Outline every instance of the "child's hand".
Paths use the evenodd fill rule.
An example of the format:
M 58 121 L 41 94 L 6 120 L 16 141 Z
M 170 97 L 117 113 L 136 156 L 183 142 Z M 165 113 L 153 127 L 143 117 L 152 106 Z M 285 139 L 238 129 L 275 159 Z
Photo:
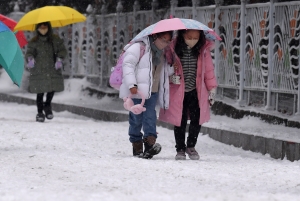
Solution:
M 211 107 L 214 103 L 215 102 L 216 88 L 213 88 L 213 89 L 209 91 L 209 101 Z
M 137 87 L 134 87 L 130 88 L 131 95 L 132 94 L 137 94 Z

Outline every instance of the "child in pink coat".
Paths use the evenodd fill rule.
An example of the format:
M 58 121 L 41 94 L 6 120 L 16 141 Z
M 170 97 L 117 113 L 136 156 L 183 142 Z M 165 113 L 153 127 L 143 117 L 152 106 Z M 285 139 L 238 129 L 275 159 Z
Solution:
M 179 30 L 177 38 L 173 40 L 167 53 L 168 62 L 173 64 L 176 72 L 171 79 L 170 88 L 170 104 L 168 110 L 161 109 L 159 116 L 160 120 L 174 125 L 174 131 L 177 155 L 175 157 L 176 160 L 185 160 L 186 156 L 186 152 L 191 160 L 199 160 L 199 155 L 195 148 L 199 132 L 202 124 L 206 122 L 210 119 L 210 107 L 214 102 L 214 97 L 216 92 L 217 82 L 214 71 L 214 67 L 210 52 L 213 48 L 213 43 L 205 39 L 204 32 L 199 30 Z M 185 134 L 187 122 L 190 118 L 190 124 L 187 140 L 185 143 Z

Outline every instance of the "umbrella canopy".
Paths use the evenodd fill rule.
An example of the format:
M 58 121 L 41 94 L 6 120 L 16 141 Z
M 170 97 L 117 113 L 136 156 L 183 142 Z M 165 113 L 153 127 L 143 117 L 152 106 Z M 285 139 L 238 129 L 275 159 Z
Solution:
M 203 30 L 205 35 L 207 39 L 212 40 L 221 40 L 221 38 L 211 29 L 202 23 L 198 21 L 192 19 L 176 18 L 172 18 L 170 19 L 160 20 L 160 21 L 156 23 L 149 26 L 143 30 L 136 36 L 131 40 L 134 41 L 143 37 L 146 36 L 157 33 L 162 32 L 169 31 L 186 29 Z
M 6 71 L 14 83 L 20 87 L 20 86 L 22 79 L 24 68 L 24 60 L 22 52 L 17 40 L 14 34 L 5 24 L 0 21 L 0 64 Z
M 36 24 L 44 22 L 50 22 L 52 27 L 62 27 L 71 24 L 79 22 L 82 22 L 86 20 L 86 17 L 77 11 L 69 7 L 63 6 L 46 6 L 41 8 L 33 10 L 24 15 L 17 24 L 14 29 L 15 30 L 23 30 L 34 31 L 35 29 Z
M 17 22 L 12 19 L 0 14 L 0 21 L 2 21 L 6 26 L 10 28 L 10 30 L 14 30 L 15 25 L 16 27 Z M 15 34 L 19 44 L 21 48 L 25 46 L 28 43 L 24 34 L 22 31 L 19 31 Z

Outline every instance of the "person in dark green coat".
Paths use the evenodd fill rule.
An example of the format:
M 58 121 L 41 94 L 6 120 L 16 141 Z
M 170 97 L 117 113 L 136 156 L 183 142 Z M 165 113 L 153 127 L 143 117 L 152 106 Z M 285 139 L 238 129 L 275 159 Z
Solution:
M 30 73 L 29 78 L 29 85 L 28 89 L 30 93 L 36 93 L 37 95 L 36 101 L 38 113 L 36 116 L 36 121 L 40 122 L 44 122 L 46 117 L 47 119 L 51 119 L 54 117 L 52 112 L 51 103 L 55 92 L 60 92 L 64 90 L 64 82 L 62 72 L 63 65 L 62 60 L 67 56 L 67 51 L 64 45 L 63 40 L 53 33 L 51 25 L 49 22 L 44 22 L 36 25 L 36 36 L 34 36 L 28 44 L 26 53 L 25 57 L 27 61 L 27 67 Z M 44 93 L 47 93 L 45 102 L 43 102 L 44 97 Z

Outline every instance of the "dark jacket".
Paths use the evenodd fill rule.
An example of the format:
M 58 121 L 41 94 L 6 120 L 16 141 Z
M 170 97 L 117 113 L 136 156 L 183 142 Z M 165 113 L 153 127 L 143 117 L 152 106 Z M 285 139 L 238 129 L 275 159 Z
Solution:
M 67 52 L 62 39 L 61 39 L 56 35 L 52 35 L 52 42 L 48 41 L 47 37 L 36 36 L 28 43 L 26 55 L 25 56 L 27 62 L 28 57 L 32 56 L 35 61 L 35 65 L 33 68 L 29 69 L 30 73 L 29 80 L 29 87 L 28 89 L 30 93 L 43 93 L 55 91 L 55 92 L 59 92 L 64 90 L 64 83 L 62 73 L 62 69 L 56 70 L 55 67 L 56 58 L 58 57 L 64 59 L 67 53 Z

